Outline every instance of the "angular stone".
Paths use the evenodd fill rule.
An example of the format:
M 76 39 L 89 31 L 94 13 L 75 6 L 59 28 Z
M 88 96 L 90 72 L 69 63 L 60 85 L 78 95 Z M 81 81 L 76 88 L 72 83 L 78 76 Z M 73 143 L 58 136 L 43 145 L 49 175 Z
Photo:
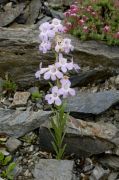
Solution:
M 67 103 L 66 111 L 69 112 L 70 112 L 76 116 L 78 119 L 78 114 L 81 113 L 88 114 L 92 114 L 97 115 L 102 113 L 110 108 L 110 107 L 119 102 L 119 91 L 111 90 L 110 91 L 106 91 L 94 93 L 78 93 L 76 96 L 68 98 Z
M 73 166 L 74 162 L 73 161 L 65 160 L 46 159 L 40 159 L 38 163 L 35 166 L 34 171 L 33 169 L 34 180 L 56 180 L 54 179 L 61 180 L 72 180 L 73 175 L 72 170 L 73 172 Z
M 11 106 L 11 107 L 15 106 L 14 107 L 18 106 L 22 106 L 26 105 L 29 97 L 30 97 L 30 93 L 28 92 L 17 92 L 14 94 L 14 98 L 12 103 Z
M 15 8 L 12 8 L 10 5 L 9 8 L 7 8 L 5 12 L 0 12 L 0 27 L 6 26 L 15 20 L 15 18 L 16 18 L 22 13 L 25 6 L 23 3 L 19 3 L 18 6 L 17 4 Z
M 116 144 L 113 143 L 113 139 L 114 139 L 117 133 L 117 129 L 114 125 L 107 123 L 98 123 L 88 122 L 81 120 L 75 119 L 71 117 L 70 116 L 70 120 L 68 124 L 67 123 L 66 134 L 64 141 L 64 145 L 65 143 L 67 144 L 66 149 L 66 154 L 75 154 L 78 156 L 84 157 L 89 156 L 95 154 L 99 154 L 116 147 Z M 39 131 L 40 141 L 40 146 L 43 150 L 52 151 L 53 151 L 51 143 L 51 141 L 53 141 L 52 137 L 49 131 L 49 126 L 46 122 L 46 124 L 42 125 Z
M 119 170 L 119 156 L 112 155 L 108 155 L 108 154 L 98 159 L 99 162 L 104 166 L 108 168 L 113 168 L 111 169 Z
M 21 144 L 21 141 L 19 140 L 14 137 L 11 137 L 7 140 L 6 144 L 6 148 L 7 146 L 8 151 L 13 152 L 18 149 Z
M 108 168 L 107 170 L 103 169 L 100 165 L 97 165 L 93 170 L 90 176 L 89 180 L 99 180 L 104 178 L 105 179 L 109 178 L 106 176 L 108 176 L 110 172 Z
M 5 133 L 9 135 L 9 136 L 13 136 L 17 138 L 22 136 L 27 133 L 39 127 L 43 122 L 48 121 L 48 119 L 51 114 L 51 112 L 39 110 L 38 112 L 30 111 L 24 111 L 6 110 L 0 109 L 0 133 Z
M 38 49 L 39 43 L 38 37 L 39 33 L 38 29 L 37 31 L 39 25 L 35 25 L 35 26 L 24 28 L 1 28 L 0 37 L 0 75 L 3 79 L 5 77 L 5 73 L 8 72 L 13 80 L 22 87 L 27 86 L 27 87 L 33 85 L 36 80 L 34 75 L 39 66 L 39 63 L 43 61 L 43 65 L 47 65 L 50 63 L 54 62 L 55 57 L 53 53 L 49 52 L 50 53 L 43 55 L 45 54 L 40 53 Z M 112 47 L 106 45 L 99 42 L 92 41 L 88 41 L 82 42 L 76 38 L 72 36 L 67 35 L 67 37 L 71 38 L 73 44 L 75 48 L 73 53 L 74 59 L 74 61 L 81 65 L 85 66 L 84 65 L 92 67 L 92 68 L 101 66 L 107 69 L 110 68 L 112 69 L 119 70 L 119 47 Z
M 40 11 L 41 11 L 41 1 L 39 0 L 33 0 L 30 2 L 29 9 L 29 16 L 27 21 L 26 24 L 34 24 L 35 23 Z
M 79 87 L 81 86 L 85 86 L 90 83 L 91 85 L 91 83 L 95 83 L 99 82 L 104 81 L 110 77 L 116 75 L 116 72 L 110 71 L 112 70 L 104 69 L 99 69 L 97 70 L 93 69 L 95 70 L 90 70 L 86 72 L 80 73 L 76 75 L 75 75 L 70 78 L 71 84 L 72 87 L 79 86 Z

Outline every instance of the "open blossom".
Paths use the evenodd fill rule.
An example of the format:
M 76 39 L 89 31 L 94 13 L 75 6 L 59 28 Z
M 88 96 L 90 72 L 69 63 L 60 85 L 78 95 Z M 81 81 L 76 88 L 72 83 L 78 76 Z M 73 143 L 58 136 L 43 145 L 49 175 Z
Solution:
M 73 63 L 72 62 L 68 63 L 66 57 L 65 59 L 61 53 L 59 54 L 59 58 L 58 62 L 55 63 L 55 64 L 57 68 L 61 68 L 61 70 L 64 74 L 65 73 L 69 70 L 72 70 L 73 68 Z
M 43 41 L 39 46 L 39 50 L 43 52 L 43 53 L 47 53 L 47 50 L 48 52 L 51 48 L 51 44 L 50 41 L 45 41 L 47 42 Z
M 64 76 L 63 75 L 55 65 L 49 65 L 47 70 L 48 71 L 44 73 L 44 78 L 45 80 L 52 79 L 50 80 L 55 81 L 57 78 L 60 79 Z
M 59 92 L 62 96 L 63 94 L 63 98 L 66 98 L 68 95 L 75 96 L 75 90 L 71 88 L 71 81 L 70 83 L 69 79 L 63 79 L 59 82 L 61 82 L 61 89 L 60 87 Z
M 54 18 L 52 21 L 51 26 L 54 32 L 64 32 L 64 27 L 61 23 L 61 20 Z
M 35 77 L 40 79 L 42 74 L 43 74 L 49 69 L 47 68 L 42 68 L 42 63 L 40 63 L 40 69 L 35 73 Z
M 51 94 L 47 94 L 45 97 L 45 100 L 48 101 L 48 104 L 53 104 L 54 103 L 58 106 L 62 104 L 60 103 L 62 103 L 60 98 L 59 97 L 60 95 L 59 90 L 57 86 L 54 86 L 52 89 L 52 93 Z
M 61 52 L 65 52 L 67 55 L 71 50 L 72 52 L 74 48 L 72 44 L 71 43 L 71 39 L 67 38 L 64 38 L 61 43 L 58 42 L 55 47 L 55 51 L 58 53 Z
M 109 32 L 110 30 L 110 28 L 107 24 L 103 29 L 104 32 Z

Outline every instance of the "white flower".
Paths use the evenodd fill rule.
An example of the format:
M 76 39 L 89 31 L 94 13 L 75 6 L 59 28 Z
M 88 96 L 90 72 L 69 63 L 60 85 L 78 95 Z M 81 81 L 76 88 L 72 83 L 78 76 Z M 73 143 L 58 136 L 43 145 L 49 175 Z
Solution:
M 48 94 L 45 96 L 45 100 L 49 101 L 48 102 L 48 104 L 53 104 L 54 103 L 58 106 L 62 104 L 60 103 L 62 103 L 60 98 L 58 97 L 60 96 L 58 87 L 56 86 L 55 85 L 52 89 L 52 94 Z
M 54 31 L 57 32 L 63 32 L 64 30 L 64 26 L 61 24 L 61 20 L 54 18 L 52 21 L 51 25 Z
M 75 96 L 75 90 L 71 88 L 70 89 L 71 83 L 69 80 L 70 79 L 63 79 L 60 81 L 62 86 L 59 90 L 59 93 L 64 96 L 62 97 L 65 98 L 69 95 L 74 96 Z
M 44 75 L 44 79 L 46 79 L 47 80 L 51 78 L 52 81 L 54 81 L 58 78 L 59 79 L 63 78 L 63 75 L 58 69 L 55 65 L 49 65 L 48 68 L 47 73 L 46 71 Z
M 72 70 L 73 68 L 73 63 L 71 62 L 72 63 L 68 63 L 66 57 L 65 59 L 61 53 L 60 52 L 59 57 L 58 63 L 57 61 L 55 64 L 57 68 L 61 68 L 61 71 L 64 73 L 68 72 L 66 71 L 68 70 Z

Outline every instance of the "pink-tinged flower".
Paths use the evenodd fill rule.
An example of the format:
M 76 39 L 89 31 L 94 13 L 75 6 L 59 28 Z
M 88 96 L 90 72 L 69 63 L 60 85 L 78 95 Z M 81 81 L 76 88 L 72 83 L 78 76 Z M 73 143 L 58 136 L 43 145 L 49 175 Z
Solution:
M 119 39 L 119 33 L 118 31 L 115 35 L 115 38 Z
M 51 26 L 54 32 L 64 32 L 64 27 L 61 23 L 61 20 L 54 18 L 52 21 Z
M 67 79 L 63 79 L 60 81 L 62 86 L 59 90 L 59 93 L 64 96 L 62 97 L 65 98 L 69 95 L 74 96 L 75 96 L 75 90 L 71 88 L 70 89 L 71 83 L 69 80 L 70 79 L 65 78 Z
M 87 26 L 84 26 L 83 29 L 84 32 L 87 33 L 89 32 L 87 31 L 89 31 Z
M 63 78 L 63 75 L 58 69 L 55 65 L 49 65 L 48 68 L 47 72 L 44 73 L 44 79 L 47 80 L 51 78 L 52 81 L 54 81 L 58 78 L 59 79 Z
M 59 90 L 57 86 L 54 86 L 52 89 L 52 94 L 48 94 L 45 96 L 45 100 L 48 101 L 48 104 L 53 104 L 54 103 L 58 106 L 62 104 L 60 103 L 62 103 L 60 98 L 59 97 L 60 95 Z
M 79 25 L 82 25 L 80 26 L 84 25 L 85 22 L 84 19 L 80 19 L 79 21 Z
M 104 32 L 106 33 L 110 31 L 110 28 L 107 24 L 103 29 Z
M 68 72 L 66 71 L 68 70 L 72 70 L 73 68 L 74 67 L 72 62 L 70 63 L 68 63 L 66 57 L 65 59 L 61 53 L 59 54 L 59 58 L 58 62 L 55 63 L 55 64 L 57 68 L 61 68 L 61 71 L 64 73 Z
M 64 14 L 65 17 L 69 17 L 70 15 L 70 11 L 66 11 Z

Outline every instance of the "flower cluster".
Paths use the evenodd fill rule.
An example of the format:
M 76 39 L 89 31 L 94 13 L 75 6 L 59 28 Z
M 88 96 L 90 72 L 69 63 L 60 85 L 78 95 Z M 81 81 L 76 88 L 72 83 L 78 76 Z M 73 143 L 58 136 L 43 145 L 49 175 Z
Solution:
M 54 64 L 50 65 L 47 67 L 43 68 L 41 63 L 40 65 L 40 69 L 36 72 L 35 77 L 41 79 L 42 76 L 45 80 L 50 80 L 55 84 L 51 89 L 51 93 L 46 95 L 45 98 L 46 101 L 50 104 L 55 104 L 58 106 L 62 104 L 62 98 L 65 98 L 70 95 L 73 96 L 75 95 L 75 90 L 71 88 L 71 83 L 68 76 L 68 72 L 71 70 L 79 71 L 80 67 L 72 61 L 74 60 L 72 59 L 69 61 L 64 54 L 69 54 L 74 48 L 72 44 L 71 43 L 71 39 L 67 38 L 63 38 L 62 34 L 64 33 L 65 29 L 65 28 L 61 23 L 61 21 L 55 18 L 56 19 L 53 19 L 51 23 L 47 22 L 44 23 L 40 25 L 39 29 L 40 31 L 39 37 L 41 42 L 39 48 L 39 50 L 43 52 L 43 53 L 47 53 L 51 49 L 55 51 L 56 56 L 56 60 Z
M 69 9 L 64 13 L 65 17 L 65 24 L 66 28 L 65 31 L 70 33 L 79 37 L 83 40 L 88 39 L 104 40 L 105 41 L 109 44 L 115 44 L 119 45 L 119 12 L 118 10 L 119 4 L 118 2 L 118 6 L 116 1 L 108 0 L 107 1 L 101 0 L 89 0 L 86 2 L 82 0 L 80 0 L 69 7 L 71 8 Z

